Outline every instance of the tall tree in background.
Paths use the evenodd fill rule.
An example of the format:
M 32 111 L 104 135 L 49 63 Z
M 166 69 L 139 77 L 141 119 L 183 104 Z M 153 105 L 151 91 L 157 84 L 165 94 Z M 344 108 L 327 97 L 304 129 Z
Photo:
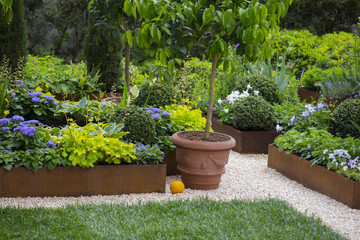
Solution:
M 17 68 L 18 62 L 22 58 L 24 58 L 24 64 L 25 64 L 28 51 L 27 48 L 27 33 L 26 26 L 24 18 L 23 0 L 14 0 L 12 6 L 13 18 L 10 24 L 6 21 L 0 21 L 0 56 L 1 62 L 5 56 L 5 58 L 9 59 L 9 64 L 13 72 Z
M 102 91 L 110 91 L 112 87 L 121 77 L 121 70 L 120 66 L 122 58 L 122 49 L 123 47 L 118 29 L 111 29 L 105 22 L 100 20 L 105 17 L 94 7 L 89 14 L 89 21 L 85 38 L 83 45 L 83 49 L 89 73 L 90 72 L 99 68 L 101 76 L 99 80 L 102 84 Z M 100 0 L 93 4 L 102 4 Z

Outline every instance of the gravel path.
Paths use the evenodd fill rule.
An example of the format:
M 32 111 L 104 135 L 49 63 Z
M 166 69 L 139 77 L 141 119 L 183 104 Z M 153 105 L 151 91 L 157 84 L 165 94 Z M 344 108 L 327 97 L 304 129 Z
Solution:
M 278 173 L 274 170 L 267 167 L 267 155 L 263 154 L 241 154 L 231 151 L 229 161 L 226 167 L 227 171 L 223 176 L 219 189 L 215 190 L 206 191 L 186 189 L 182 194 L 171 194 L 169 188 L 170 183 L 176 180 L 181 180 L 179 175 L 167 177 L 166 193 L 136 194 L 113 196 L 71 197 L 67 198 L 63 197 L 43 198 L 0 198 L 0 206 L 17 206 L 27 208 L 40 206 L 51 208 L 57 208 L 68 204 L 85 203 L 117 203 L 122 202 L 130 204 L 136 203 L 139 201 L 156 201 L 173 200 L 189 198 L 189 199 L 206 196 L 211 199 L 220 199 L 224 200 L 239 199 L 246 199 L 250 200 L 259 199 L 278 198 L 288 202 L 299 211 L 308 215 L 313 215 L 320 218 L 324 223 L 342 234 L 349 239 L 360 239 L 360 210 L 355 210 L 320 193 L 310 190 Z

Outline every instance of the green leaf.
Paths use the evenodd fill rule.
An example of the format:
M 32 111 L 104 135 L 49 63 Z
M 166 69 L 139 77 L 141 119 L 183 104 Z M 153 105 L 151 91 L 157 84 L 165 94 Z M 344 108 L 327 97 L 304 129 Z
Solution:
M 78 104 L 80 108 L 85 108 L 87 106 L 87 102 L 88 102 L 86 97 L 85 97 L 81 99 Z
M 248 44 L 251 43 L 251 36 L 252 32 L 252 28 L 251 26 L 247 28 L 243 33 L 242 40 L 244 44 Z
M 231 9 L 227 9 L 222 15 L 221 18 L 221 22 L 223 26 L 226 30 L 229 36 L 234 31 L 236 24 L 235 17 L 235 13 L 234 15 Z

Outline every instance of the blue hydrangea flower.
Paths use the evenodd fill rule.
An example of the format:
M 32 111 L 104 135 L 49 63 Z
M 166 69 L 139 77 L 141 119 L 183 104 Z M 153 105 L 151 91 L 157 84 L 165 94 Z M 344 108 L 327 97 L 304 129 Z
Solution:
M 27 120 L 29 121 L 25 121 L 21 123 L 20 124 L 20 125 L 25 126 L 29 124 L 36 124 L 40 125 L 40 122 L 37 120 Z
M 49 102 L 47 101 L 42 102 L 45 104 L 46 104 Z
M 23 127 L 22 126 L 18 126 L 13 129 L 14 132 L 19 131 L 21 131 Z
M 2 131 L 9 130 L 9 127 L 2 127 L 2 129 L 1 127 Z
M 34 92 L 27 94 L 32 97 L 42 96 L 41 95 L 43 94 L 40 92 Z
M 36 103 L 40 102 L 41 99 L 37 97 L 33 97 L 32 100 L 32 102 Z
M 3 118 L 1 119 L 0 120 L 0 125 L 5 125 L 11 121 L 7 118 Z
M 24 120 L 24 118 L 23 117 L 18 115 L 15 115 L 10 119 L 15 121 L 19 121 L 23 122 Z

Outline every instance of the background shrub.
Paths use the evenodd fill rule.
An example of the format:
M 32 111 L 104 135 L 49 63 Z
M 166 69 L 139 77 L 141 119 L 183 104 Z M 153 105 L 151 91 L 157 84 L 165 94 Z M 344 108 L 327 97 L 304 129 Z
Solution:
M 276 103 L 280 102 L 280 97 L 275 84 L 271 79 L 266 77 L 262 75 L 258 75 L 254 74 L 256 75 L 248 75 L 238 79 L 233 90 L 238 90 L 240 93 L 247 90 L 249 85 L 252 87 L 248 90 L 249 94 L 254 95 L 254 91 L 259 91 L 259 95 L 261 96 L 267 101 L 271 103 Z
M 233 126 L 239 130 L 250 131 L 264 131 L 273 129 L 275 125 L 275 118 L 274 114 L 273 109 L 270 103 L 263 98 L 259 96 L 248 96 L 250 97 L 243 98 L 238 101 L 235 107 L 233 119 Z
M 104 91 L 111 92 L 112 87 L 115 83 L 119 83 L 121 76 L 121 68 L 120 66 L 122 58 L 122 42 L 120 38 L 120 32 L 116 29 L 111 29 L 105 24 L 102 25 L 94 23 L 98 23 L 97 19 L 103 17 L 102 15 L 94 10 L 90 12 L 89 21 L 83 47 L 84 52 L 87 65 L 88 72 L 91 72 L 95 69 L 99 69 L 101 74 L 99 79 L 99 83 L 102 83 L 101 89 Z
M 0 24 L 0 62 L 5 58 L 9 59 L 9 64 L 12 71 L 15 72 L 17 69 L 18 63 L 20 59 L 23 59 L 23 63 L 25 64 L 28 50 L 27 49 L 28 46 L 27 41 L 27 33 L 26 26 L 24 18 L 24 13 L 23 0 L 14 0 L 12 5 L 13 15 L 13 21 L 9 24 L 1 19 Z
M 335 72 L 335 74 L 339 80 L 343 79 L 343 75 L 344 69 L 340 67 L 335 67 L 324 70 L 323 70 L 319 68 L 314 68 L 306 71 L 302 77 L 301 80 L 301 85 L 308 89 L 316 91 L 320 91 L 321 90 L 321 86 L 326 82 L 326 77 L 330 79 L 333 75 Z
M 357 138 L 360 138 L 360 130 L 355 127 L 352 121 L 356 123 L 356 124 L 360 126 L 360 99 L 349 99 L 342 102 L 334 111 L 333 115 L 333 119 L 330 124 L 330 128 L 329 130 L 332 134 L 337 135 L 343 138 L 349 136 Z
M 124 127 L 121 131 L 128 132 L 122 139 L 134 142 L 139 142 L 145 144 L 153 144 L 155 140 L 156 134 L 156 125 L 154 120 L 151 114 L 150 114 L 143 108 L 135 106 L 128 107 L 119 109 L 112 120 L 118 123 L 124 123 Z
M 132 104 L 139 106 L 144 107 L 145 103 L 148 106 L 158 107 L 163 106 L 170 105 L 176 101 L 176 91 L 174 87 L 166 84 L 155 83 L 152 87 L 149 83 L 144 83 L 140 89 L 139 94 L 133 101 Z M 146 103 L 146 101 L 148 97 L 148 101 Z M 150 91 L 150 96 L 149 94 Z

